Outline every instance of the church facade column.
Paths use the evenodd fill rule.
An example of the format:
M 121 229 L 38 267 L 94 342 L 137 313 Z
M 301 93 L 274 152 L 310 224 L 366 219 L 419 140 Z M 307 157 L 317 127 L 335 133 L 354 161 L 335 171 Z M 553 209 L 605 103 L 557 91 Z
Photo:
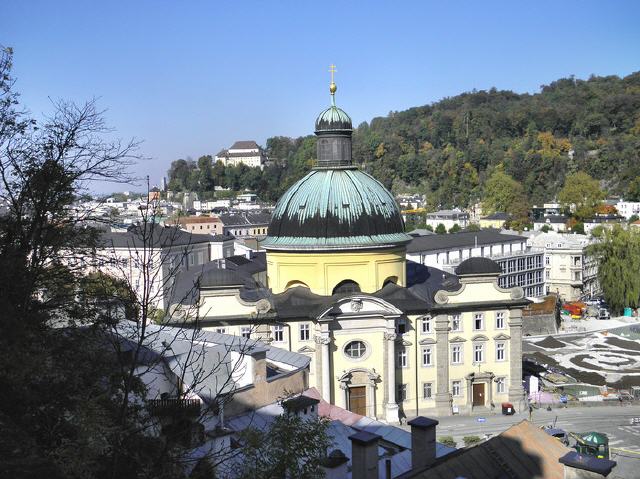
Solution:
M 435 404 L 438 415 L 445 416 L 451 415 L 451 396 L 449 390 L 449 322 L 447 314 L 440 314 L 435 317 L 436 347 L 436 355 L 437 379 L 435 399 Z
M 331 337 L 330 339 L 328 328 L 314 338 L 318 348 L 321 350 L 320 357 L 321 366 L 318 368 L 320 371 L 320 378 L 317 382 L 321 385 L 320 391 L 323 399 L 329 403 L 333 403 L 331 396 L 331 372 L 330 349 Z
M 508 396 L 510 401 L 515 405 L 520 403 L 523 399 L 524 391 L 522 384 L 522 309 L 514 309 L 510 311 L 509 324 L 509 333 L 511 338 L 509 342 L 509 362 L 510 370 Z
M 395 341 L 397 337 L 396 333 L 392 330 L 384 333 L 384 352 L 383 356 L 385 371 L 384 377 L 385 387 L 385 410 L 384 412 L 385 420 L 390 423 L 397 423 L 399 420 L 398 412 L 399 408 L 395 398 L 396 385 L 395 372 Z

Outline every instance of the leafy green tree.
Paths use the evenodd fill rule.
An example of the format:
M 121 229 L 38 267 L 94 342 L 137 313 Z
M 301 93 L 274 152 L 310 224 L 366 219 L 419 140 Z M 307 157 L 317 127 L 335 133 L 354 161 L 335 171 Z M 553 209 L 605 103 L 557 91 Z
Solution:
M 581 234 L 585 234 L 584 223 L 580 222 L 578 222 L 572 226 L 571 231 L 572 233 Z
M 244 458 L 239 477 L 243 479 L 264 479 L 293 477 L 300 478 L 319 478 L 325 476 L 320 464 L 327 455 L 327 450 L 331 443 L 327 432 L 328 421 L 321 418 L 315 420 L 301 417 L 297 415 L 286 413 L 275 418 L 269 429 L 265 431 L 249 428 L 240 434 L 240 441 L 243 445 L 242 452 Z
M 640 176 L 636 176 L 635 178 L 630 181 L 625 195 L 625 201 L 632 201 L 636 202 L 640 201 Z
M 595 209 L 605 196 L 604 192 L 600 189 L 599 182 L 583 171 L 579 171 L 566 177 L 564 186 L 558 195 L 558 200 L 563 206 L 568 207 L 575 204 L 575 210 L 574 214 L 577 219 L 582 220 L 590 217 L 595 213 Z
M 461 231 L 461 229 L 460 225 L 456 223 L 449 229 L 449 233 L 456 233 Z
M 640 219 L 638 215 L 635 214 L 631 216 L 628 221 L 629 224 L 633 223 L 639 220 Z
M 640 232 L 633 228 L 626 229 L 616 226 L 612 230 L 604 229 L 600 241 L 590 246 L 588 251 L 598 259 L 598 278 L 607 302 L 615 311 L 620 312 L 625 307 L 637 308 L 640 303 L 640 260 Z
M 447 232 L 445 225 L 441 223 L 439 223 L 435 229 L 435 233 L 440 235 L 448 233 Z
M 550 231 L 551 231 L 551 227 L 549 225 L 545 224 L 540 229 L 541 232 L 546 233 Z
M 522 220 L 527 221 L 529 207 L 526 196 L 521 184 L 505 173 L 503 167 L 499 166 L 494 171 L 485 184 L 484 190 L 483 207 L 483 211 L 488 214 L 499 212 L 506 212 L 515 220 Z

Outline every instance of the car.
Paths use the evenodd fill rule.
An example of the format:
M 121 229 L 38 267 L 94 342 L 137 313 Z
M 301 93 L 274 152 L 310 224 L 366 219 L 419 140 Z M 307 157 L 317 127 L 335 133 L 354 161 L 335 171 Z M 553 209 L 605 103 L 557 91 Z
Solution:
M 544 430 L 546 433 L 557 439 L 566 446 L 570 445 L 569 444 L 569 436 L 567 432 L 562 429 L 550 427 L 546 427 Z
M 599 310 L 598 317 L 599 320 L 609 320 L 610 318 L 610 314 L 608 310 L 604 308 L 600 308 Z

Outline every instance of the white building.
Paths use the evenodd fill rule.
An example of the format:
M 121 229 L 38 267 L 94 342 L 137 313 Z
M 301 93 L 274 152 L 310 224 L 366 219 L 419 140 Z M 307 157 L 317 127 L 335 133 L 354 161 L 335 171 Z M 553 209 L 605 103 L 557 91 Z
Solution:
M 452 210 L 442 210 L 435 212 L 426 214 L 426 224 L 435 229 L 439 224 L 443 224 L 448 231 L 456 224 L 463 229 L 467 227 L 469 223 L 469 214 L 457 209 Z
M 149 225 L 145 234 L 140 226 L 133 225 L 125 231 L 112 231 L 103 232 L 99 240 L 99 244 L 92 256 L 80 259 L 89 271 L 99 271 L 124 280 L 141 297 L 146 286 L 144 271 L 148 268 L 147 282 L 151 282 L 149 300 L 156 308 L 167 309 L 170 302 L 174 284 L 182 274 L 190 270 L 201 268 L 209 262 L 233 255 L 233 242 L 220 235 L 215 236 L 208 234 L 192 234 L 175 227 Z
M 243 163 L 249 167 L 256 167 L 263 168 L 267 160 L 267 158 L 260 146 L 255 141 L 251 140 L 249 141 L 236 141 L 229 149 L 223 150 L 215 156 L 215 162 L 220 161 L 226 166 L 236 166 Z
M 498 285 L 503 288 L 522 287 L 527 297 L 538 297 L 544 295 L 543 260 L 543 250 L 531 247 L 527 237 L 514 234 L 503 234 L 496 230 L 485 229 L 477 232 L 464 232 L 442 235 L 433 235 L 416 237 L 407 245 L 406 259 L 417 263 L 451 272 L 463 261 L 472 257 L 482 257 L 489 258 L 497 262 L 503 272 L 498 279 Z
M 563 215 L 557 215 L 546 215 L 538 219 L 534 220 L 534 231 L 539 231 L 545 226 L 556 232 L 563 232 L 567 231 L 567 222 L 569 218 Z
M 572 234 L 560 234 L 549 232 L 532 236 L 531 242 L 534 247 L 544 249 L 545 288 L 547 292 L 558 293 L 564 301 L 574 301 L 584 297 L 590 297 L 599 292 L 599 286 L 597 278 L 597 263 L 594 258 L 586 254 L 586 248 L 595 241 L 586 235 Z
M 640 216 L 640 202 L 633 202 L 621 200 L 615 205 L 618 212 L 623 217 L 628 220 L 634 215 Z

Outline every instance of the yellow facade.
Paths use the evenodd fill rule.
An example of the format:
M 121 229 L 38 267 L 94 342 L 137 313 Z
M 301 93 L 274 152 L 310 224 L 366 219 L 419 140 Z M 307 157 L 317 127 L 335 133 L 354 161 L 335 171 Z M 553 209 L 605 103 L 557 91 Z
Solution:
M 274 294 L 281 293 L 294 286 L 307 286 L 314 294 L 331 295 L 335 287 L 344 280 L 349 280 L 359 284 L 361 292 L 372 293 L 381 289 L 386 282 L 390 281 L 404 287 L 406 283 L 406 272 L 405 247 L 391 249 L 354 251 L 318 252 L 289 252 L 269 251 L 267 257 L 267 266 L 268 284 Z

